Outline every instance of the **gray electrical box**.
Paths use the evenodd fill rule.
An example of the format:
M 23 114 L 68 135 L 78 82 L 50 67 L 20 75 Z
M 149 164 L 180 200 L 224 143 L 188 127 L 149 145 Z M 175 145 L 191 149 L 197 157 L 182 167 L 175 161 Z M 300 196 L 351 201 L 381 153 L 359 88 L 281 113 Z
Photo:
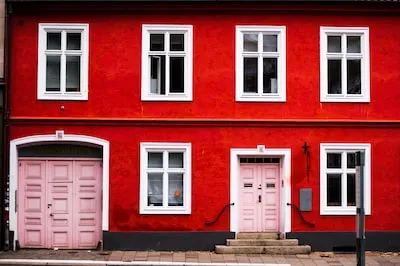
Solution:
M 300 211 L 312 211 L 312 189 L 310 188 L 301 188 L 300 191 Z

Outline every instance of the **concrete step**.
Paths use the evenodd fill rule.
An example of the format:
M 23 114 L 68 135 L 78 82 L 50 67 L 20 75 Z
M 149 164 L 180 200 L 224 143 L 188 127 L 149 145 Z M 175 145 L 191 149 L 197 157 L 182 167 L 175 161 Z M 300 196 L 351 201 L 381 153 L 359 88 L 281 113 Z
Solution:
M 239 239 L 284 239 L 284 234 L 280 233 L 271 232 L 265 233 L 267 232 L 259 233 L 246 233 L 240 232 L 242 233 L 237 233 L 236 238 Z
M 228 239 L 227 242 L 227 246 L 297 246 L 298 244 L 298 240 L 296 239 L 285 239 L 281 240 L 271 239 Z
M 311 247 L 307 245 L 297 246 L 230 246 L 216 245 L 216 250 L 214 251 L 218 254 L 273 254 L 286 255 L 307 254 L 311 254 Z

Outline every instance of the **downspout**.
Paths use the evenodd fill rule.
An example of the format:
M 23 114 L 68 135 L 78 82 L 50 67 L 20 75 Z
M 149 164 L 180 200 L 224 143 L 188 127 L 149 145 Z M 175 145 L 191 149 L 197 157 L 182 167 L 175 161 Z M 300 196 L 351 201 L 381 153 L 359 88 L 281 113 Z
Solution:
M 10 127 L 10 95 L 11 81 L 10 83 L 11 75 L 11 47 L 12 49 L 11 40 L 11 31 L 12 21 L 11 16 L 13 9 L 12 3 L 10 3 L 6 0 L 5 9 L 5 41 L 4 66 L 5 88 L 3 100 L 4 102 L 3 124 L 4 128 L 3 137 L 3 181 L 1 185 L 3 186 L 2 193 L 2 203 L 5 208 L 2 208 L 2 214 L 1 221 L 2 231 L 4 235 L 4 249 L 14 249 L 13 244 L 14 237 L 10 231 L 9 233 L 9 217 L 5 222 L 4 215 L 6 210 L 9 212 L 14 211 L 10 209 L 9 203 L 10 201 L 9 197 L 10 193 L 9 188 L 9 159 Z

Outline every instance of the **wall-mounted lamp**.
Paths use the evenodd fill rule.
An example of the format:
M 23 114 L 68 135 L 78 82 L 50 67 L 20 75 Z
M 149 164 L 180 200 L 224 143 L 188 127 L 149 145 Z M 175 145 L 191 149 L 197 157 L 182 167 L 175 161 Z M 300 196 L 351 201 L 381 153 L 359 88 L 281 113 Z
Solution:
M 304 145 L 302 147 L 303 150 L 305 155 L 306 155 L 306 159 L 307 175 L 307 181 L 309 184 L 310 168 L 310 152 L 309 150 L 310 146 L 306 143 L 308 142 L 304 142 Z

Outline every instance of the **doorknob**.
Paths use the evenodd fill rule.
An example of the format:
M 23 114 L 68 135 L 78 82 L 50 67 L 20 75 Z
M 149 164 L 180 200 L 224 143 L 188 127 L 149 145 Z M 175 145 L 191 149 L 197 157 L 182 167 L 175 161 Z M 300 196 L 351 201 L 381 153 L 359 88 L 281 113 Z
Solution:
M 261 195 L 259 195 L 258 198 L 258 202 L 261 203 Z
M 55 215 L 51 213 L 50 212 L 50 217 L 53 217 Z

